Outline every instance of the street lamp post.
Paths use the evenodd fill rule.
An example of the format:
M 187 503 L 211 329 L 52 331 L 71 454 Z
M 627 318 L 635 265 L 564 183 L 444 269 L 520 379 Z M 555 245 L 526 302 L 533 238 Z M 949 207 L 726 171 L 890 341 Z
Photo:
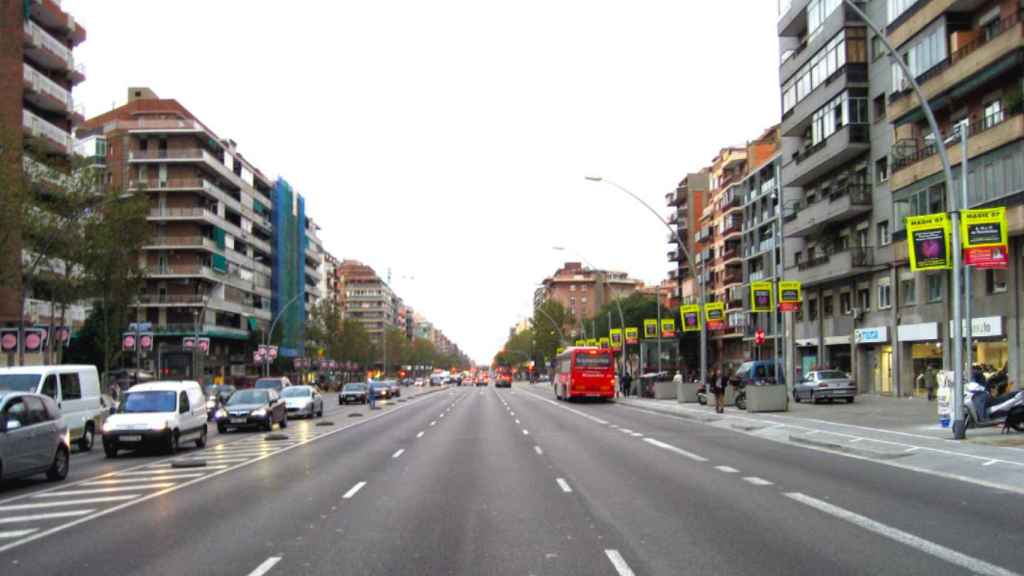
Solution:
M 616 182 L 597 176 L 585 176 L 586 180 L 596 182 L 604 182 L 618 189 L 629 196 L 642 205 L 649 211 L 670 231 L 690 265 L 694 267 L 694 261 L 687 246 L 680 237 L 676 229 L 671 227 L 661 214 L 640 197 Z M 700 350 L 700 375 L 701 383 L 706 383 L 707 377 L 707 329 L 706 322 L 701 321 Z M 700 302 L 702 307 L 706 304 L 704 283 L 699 277 L 697 282 Z M 657 306 L 660 313 L 660 292 Z

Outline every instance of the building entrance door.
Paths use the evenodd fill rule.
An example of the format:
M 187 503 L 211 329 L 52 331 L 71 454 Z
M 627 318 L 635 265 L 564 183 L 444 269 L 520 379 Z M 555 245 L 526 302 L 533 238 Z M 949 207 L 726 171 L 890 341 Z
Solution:
M 892 346 L 883 346 L 879 353 L 875 373 L 875 381 L 878 387 L 876 391 L 880 394 L 889 395 L 893 394 L 892 352 Z

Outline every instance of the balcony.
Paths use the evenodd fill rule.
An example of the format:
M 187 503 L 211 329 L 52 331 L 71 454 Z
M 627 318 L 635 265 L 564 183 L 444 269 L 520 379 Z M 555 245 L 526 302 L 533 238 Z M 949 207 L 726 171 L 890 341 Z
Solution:
M 42 109 L 58 113 L 69 113 L 72 109 L 72 93 L 26 63 L 23 66 L 23 78 L 25 89 L 24 96 L 36 106 Z
M 203 305 L 206 298 L 203 294 L 185 294 L 181 295 L 163 294 L 140 294 L 135 306 L 144 307 L 194 307 Z
M 999 21 L 988 38 L 979 30 L 972 30 L 976 37 L 951 54 L 948 58 L 916 78 L 921 88 L 934 110 L 947 105 L 949 100 L 959 98 L 974 87 L 998 72 L 995 68 L 1005 69 L 1014 65 L 1012 61 L 1024 46 L 1024 28 L 1018 12 Z M 887 115 L 895 125 L 912 113 L 920 111 L 920 102 L 909 87 L 889 96 Z
M 968 158 L 974 158 L 995 150 L 1007 144 L 1024 138 L 1024 105 L 1018 104 L 1014 107 L 988 117 L 976 117 L 972 119 L 968 133 Z M 940 172 L 942 168 L 935 144 L 906 146 L 898 144 L 893 147 L 893 173 L 890 180 L 891 189 L 895 191 L 906 187 L 919 180 Z M 962 147 L 959 141 L 953 141 L 947 146 L 950 163 L 955 166 L 962 162 Z
M 794 279 L 801 280 L 806 287 L 824 282 L 837 280 L 858 274 L 865 268 L 870 268 L 874 261 L 874 253 L 872 247 L 854 248 L 814 255 L 816 256 L 800 262 L 797 266 L 787 268 L 788 271 L 794 271 L 799 272 Z
M 150 221 L 182 221 L 201 220 L 213 224 L 218 223 L 214 220 L 219 218 L 216 214 L 208 209 L 199 207 L 193 208 L 151 208 L 147 218 Z
M 205 266 L 198 264 L 182 264 L 178 265 L 172 265 L 143 267 L 142 271 L 147 277 L 154 278 L 186 278 L 207 276 L 212 274 L 212 270 Z
M 727 244 L 725 250 L 722 252 L 721 257 L 724 262 L 728 263 L 733 260 L 739 259 L 741 257 L 741 253 L 738 242 L 731 244 Z
M 670 207 L 678 206 L 678 196 L 676 192 L 670 192 L 665 194 L 665 199 L 666 205 Z
M 24 23 L 25 55 L 44 68 L 69 72 L 74 71 L 74 63 L 72 50 L 34 22 L 27 19 Z
M 214 240 L 203 236 L 157 236 L 150 239 L 147 245 L 143 246 L 143 250 L 187 249 L 208 249 L 212 251 L 219 252 L 219 248 Z
M 796 219 L 786 232 L 788 237 L 803 237 L 815 235 L 832 223 L 841 222 L 872 211 L 872 201 L 871 186 L 866 184 L 848 184 L 840 188 L 835 189 L 827 198 L 823 198 L 797 212 Z
M 37 138 L 55 152 L 62 154 L 69 155 L 72 150 L 73 138 L 67 131 L 23 108 L 22 112 L 24 132 L 28 135 Z
M 783 0 L 779 7 L 779 18 L 777 24 L 777 32 L 778 36 L 795 36 L 807 28 L 807 20 L 806 7 L 810 0 Z
M 670 232 L 666 235 L 667 243 L 672 244 L 677 244 L 678 242 L 677 234 L 673 232 Z
M 727 270 L 725 274 L 722 275 L 722 279 L 721 286 L 726 287 L 732 285 L 738 284 L 742 284 L 743 280 L 742 272 L 738 271 L 739 270 L 731 271 Z
M 793 155 L 791 161 L 784 165 L 782 171 L 782 178 L 787 187 L 803 187 L 870 151 L 870 134 L 868 125 L 855 124 L 842 127 L 828 138 L 819 143 Z
M 129 152 L 129 161 L 138 163 L 141 162 L 151 162 L 156 161 L 161 163 L 176 162 L 193 162 L 203 160 L 205 150 L 198 148 L 187 148 L 185 149 L 158 149 L 134 150 Z
M 679 262 L 680 258 L 680 252 L 677 250 L 672 250 L 667 253 L 668 261 L 673 262 Z
M 840 68 L 807 95 L 792 108 L 784 114 L 780 129 L 781 135 L 789 137 L 797 137 L 802 136 L 812 123 L 814 113 L 851 87 L 867 86 L 868 80 L 868 69 L 866 64 L 854 63 L 849 63 Z
M 742 218 L 740 217 L 726 218 L 722 223 L 722 227 L 720 231 L 723 238 L 727 238 L 731 235 L 738 234 L 742 231 Z
M 678 212 L 673 212 L 669 215 L 668 222 L 670 225 L 674 225 L 678 224 L 679 219 Z
M 896 47 L 900 47 L 949 10 L 956 8 L 956 4 L 962 4 L 965 0 L 930 0 L 926 2 L 917 2 L 897 18 L 885 31 L 889 37 L 890 42 Z

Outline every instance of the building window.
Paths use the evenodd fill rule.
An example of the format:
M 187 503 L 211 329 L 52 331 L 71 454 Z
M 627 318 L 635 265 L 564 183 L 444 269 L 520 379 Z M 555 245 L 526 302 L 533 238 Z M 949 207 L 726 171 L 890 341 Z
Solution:
M 869 288 L 863 288 L 858 290 L 858 303 L 859 309 L 863 312 L 867 312 L 870 308 L 870 292 Z
M 878 246 L 885 246 L 891 243 L 891 239 L 889 229 L 889 225 L 888 221 L 882 221 L 877 223 L 878 239 Z
M 575 292 L 576 290 L 576 285 L 570 285 L 570 292 Z
M 878 309 L 887 309 L 891 308 L 891 287 L 888 280 L 878 282 Z
M 986 270 L 986 286 L 988 294 L 992 294 L 1005 293 L 1007 290 L 1007 270 Z
M 916 304 L 916 281 L 913 277 L 908 279 L 904 279 L 900 281 L 900 288 L 902 305 L 907 306 L 911 306 Z
M 833 296 L 829 295 L 823 298 L 823 307 L 824 305 L 823 316 L 830 317 L 834 315 Z
M 867 98 L 853 97 L 844 92 L 813 113 L 812 117 L 810 146 L 818 145 L 843 128 L 850 125 L 867 124 L 869 120 L 868 115 L 868 103 Z
M 943 277 L 943 273 L 936 273 L 927 275 L 927 288 L 928 302 L 940 302 L 942 299 Z
M 875 160 L 875 168 L 876 178 L 878 183 L 883 183 L 888 181 L 889 176 L 888 157 L 886 156 Z
M 994 100 L 985 106 L 984 111 L 984 118 L 982 124 L 984 130 L 1000 123 L 1004 120 L 1004 114 L 1001 102 L 1000 100 Z
M 839 303 L 840 301 L 840 313 L 843 315 L 848 315 L 852 313 L 852 303 L 851 294 L 848 292 L 844 292 L 840 294 Z
M 816 321 L 818 318 L 818 303 L 817 299 L 808 299 L 807 314 L 810 321 Z
M 880 94 L 873 99 L 874 116 L 874 122 L 878 123 L 886 118 L 886 111 L 885 94 Z

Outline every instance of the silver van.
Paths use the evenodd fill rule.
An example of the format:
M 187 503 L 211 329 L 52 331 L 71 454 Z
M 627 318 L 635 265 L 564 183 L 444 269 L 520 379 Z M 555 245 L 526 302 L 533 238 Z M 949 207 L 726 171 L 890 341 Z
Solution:
M 77 444 L 80 450 L 87 451 L 92 449 L 96 436 L 100 430 L 107 411 L 102 399 L 98 374 L 96 367 L 87 365 L 51 365 L 49 366 L 31 366 L 0 368 L 0 391 L 13 391 L 34 393 L 47 396 L 55 401 L 60 411 L 62 419 L 70 434 L 71 443 Z

